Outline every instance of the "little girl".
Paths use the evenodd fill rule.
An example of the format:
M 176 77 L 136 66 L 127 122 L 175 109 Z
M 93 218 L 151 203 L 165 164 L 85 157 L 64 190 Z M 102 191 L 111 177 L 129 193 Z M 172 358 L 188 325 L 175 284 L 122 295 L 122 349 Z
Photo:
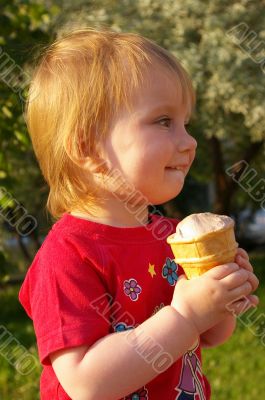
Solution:
M 258 283 L 245 251 L 239 248 L 235 263 L 218 266 L 198 278 L 189 281 L 184 276 L 181 267 L 174 262 L 171 250 L 165 239 L 175 230 L 178 221 L 148 212 L 148 207 L 166 202 L 179 194 L 195 156 L 196 141 L 185 129 L 194 106 L 194 94 L 190 79 L 180 63 L 169 53 L 150 40 L 133 33 L 117 33 L 107 29 L 87 29 L 72 32 L 48 47 L 35 71 L 30 90 L 26 118 L 34 149 L 44 176 L 50 187 L 48 207 L 52 215 L 58 218 L 37 254 L 28 272 L 19 294 L 19 299 L 34 324 L 40 360 L 43 366 L 40 389 L 42 400 L 195 399 L 210 399 L 210 385 L 201 370 L 201 346 L 215 346 L 227 340 L 235 330 L 235 318 L 241 298 L 245 296 L 251 305 L 256 306 L 259 299 L 250 293 L 256 290 Z

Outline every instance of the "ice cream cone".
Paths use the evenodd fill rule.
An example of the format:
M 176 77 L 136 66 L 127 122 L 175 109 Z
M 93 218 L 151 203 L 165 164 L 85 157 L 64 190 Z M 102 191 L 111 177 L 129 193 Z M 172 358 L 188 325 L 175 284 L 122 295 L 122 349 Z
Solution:
M 238 244 L 235 239 L 234 228 L 234 221 L 230 218 L 226 216 L 220 216 L 210 213 L 192 214 L 187 218 L 189 226 L 185 225 L 185 220 L 181 221 L 179 231 L 182 234 L 172 234 L 167 238 L 167 242 L 171 246 L 176 262 L 181 265 L 188 279 L 199 276 L 215 266 L 230 262 L 234 262 L 235 255 L 237 250 Z M 197 230 L 192 232 L 192 217 L 196 218 Z M 204 225 L 199 226 L 200 218 L 204 218 Z M 217 223 L 219 218 L 222 218 L 221 223 Z M 215 223 L 211 225 L 213 218 Z

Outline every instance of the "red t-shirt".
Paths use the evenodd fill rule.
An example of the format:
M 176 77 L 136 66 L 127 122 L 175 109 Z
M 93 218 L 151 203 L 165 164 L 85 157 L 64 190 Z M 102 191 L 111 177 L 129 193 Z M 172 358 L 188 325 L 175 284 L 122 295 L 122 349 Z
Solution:
M 75 217 L 66 213 L 62 218 L 54 224 L 29 269 L 19 294 L 19 298 L 28 315 L 33 321 L 40 360 L 43 366 L 40 385 L 41 400 L 69 400 L 70 398 L 62 388 L 51 366 L 49 355 L 56 350 L 83 345 L 91 345 L 101 338 L 111 333 L 133 329 L 171 302 L 175 285 L 178 277 L 184 271 L 174 262 L 172 251 L 165 238 L 174 231 L 178 221 L 150 214 L 150 224 L 143 226 L 124 228 L 110 226 Z M 159 373 L 155 378 L 133 393 L 129 393 L 123 398 L 127 400 L 138 398 L 153 400 L 164 399 L 171 400 L 188 398 L 199 400 L 210 398 L 210 387 L 201 370 L 201 353 L 199 344 L 194 344 L 194 348 L 173 364 L 166 356 L 162 349 L 145 355 L 147 359 Z

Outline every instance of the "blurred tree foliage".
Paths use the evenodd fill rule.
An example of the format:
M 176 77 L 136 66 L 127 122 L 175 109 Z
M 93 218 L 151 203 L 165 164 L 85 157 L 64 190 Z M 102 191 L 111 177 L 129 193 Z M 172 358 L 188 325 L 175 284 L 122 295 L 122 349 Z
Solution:
M 109 26 L 118 31 L 128 31 L 137 32 L 154 40 L 175 54 L 191 74 L 197 93 L 197 107 L 189 129 L 199 142 L 197 158 L 191 173 L 196 180 L 202 182 L 212 182 L 214 191 L 214 200 L 213 209 L 217 212 L 226 214 L 251 202 L 249 195 L 240 189 L 238 184 L 227 175 L 225 170 L 241 160 L 247 160 L 257 171 L 260 180 L 264 169 L 264 116 L 265 88 L 263 82 L 265 71 L 265 37 L 264 24 L 265 20 L 264 1 L 250 0 L 229 1 L 225 0 L 188 0 L 184 2 L 177 0 L 125 0 L 121 1 L 101 0 L 96 2 L 76 1 L 74 7 L 69 1 L 63 1 L 65 12 L 59 16 L 57 23 L 66 31 L 73 26 L 91 25 L 96 26 Z M 181 196 L 174 202 L 179 205 L 182 200 Z M 240 24 L 244 24 L 244 28 L 235 28 Z M 236 174 L 238 179 L 243 170 Z
M 196 161 L 190 173 L 199 182 L 213 182 L 215 194 L 214 211 L 228 213 L 235 208 L 243 206 L 250 199 L 224 171 L 243 158 L 257 169 L 260 179 L 264 170 L 264 113 L 265 89 L 264 85 L 265 59 L 264 0 L 188 0 L 184 2 L 179 0 L 113 0 L 81 1 L 59 0 L 55 1 L 43 0 L 0 0 L 0 140 L 0 186 L 4 186 L 33 215 L 37 217 L 41 229 L 45 230 L 46 217 L 44 212 L 47 189 L 37 166 L 26 130 L 23 115 L 24 100 L 26 96 L 26 90 L 17 91 L 18 84 L 14 86 L 6 84 L 6 67 L 3 63 L 5 53 L 23 70 L 25 76 L 18 82 L 23 89 L 23 79 L 27 80 L 30 74 L 33 60 L 40 47 L 52 41 L 57 35 L 74 27 L 89 26 L 107 26 L 117 31 L 129 31 L 139 33 L 154 40 L 177 56 L 191 74 L 197 93 L 197 104 L 196 111 L 190 125 L 190 132 L 195 136 L 199 143 Z M 243 23 L 246 29 L 237 31 L 233 28 Z
M 17 256 L 24 257 L 28 263 L 30 258 L 24 243 L 14 227 L 12 227 L 3 216 L 8 208 L 13 204 L 8 200 L 13 198 L 30 213 L 38 219 L 38 228 L 34 233 L 34 242 L 39 243 L 38 234 L 43 225 L 47 225 L 44 213 L 44 201 L 47 191 L 34 157 L 24 121 L 23 113 L 26 96 L 26 85 L 30 79 L 31 61 L 38 45 L 47 43 L 50 37 L 49 26 L 52 18 L 59 10 L 57 6 L 49 7 L 43 3 L 31 1 L 0 0 L 0 98 L 0 187 L 4 187 L 8 193 L 8 197 L 1 193 L 0 204 L 1 218 L 0 222 L 1 236 L 0 245 L 2 249 L 0 257 L 0 280 L 6 277 L 12 265 L 7 253 L 3 246 L 4 238 L 17 238 L 18 242 L 16 249 L 22 248 L 22 253 Z

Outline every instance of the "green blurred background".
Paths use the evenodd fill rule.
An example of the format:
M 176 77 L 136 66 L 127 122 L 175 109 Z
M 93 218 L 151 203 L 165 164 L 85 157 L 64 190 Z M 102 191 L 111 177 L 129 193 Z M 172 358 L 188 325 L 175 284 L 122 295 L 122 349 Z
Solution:
M 117 31 L 137 32 L 155 41 L 172 52 L 184 65 L 192 77 L 197 95 L 197 106 L 189 127 L 190 133 L 194 135 L 198 142 L 197 158 L 193 166 L 182 194 L 158 209 L 168 216 L 181 217 L 193 212 L 210 211 L 231 215 L 237 222 L 237 237 L 241 245 L 249 250 L 251 259 L 260 281 L 258 292 L 260 304 L 257 310 L 248 312 L 239 319 L 237 330 L 229 342 L 215 349 L 204 350 L 204 368 L 212 384 L 214 400 L 241 399 L 251 400 L 262 396 L 265 391 L 265 370 L 263 365 L 265 357 L 265 296 L 264 292 L 265 234 L 265 182 L 264 178 L 265 100 L 265 4 L 259 0 L 228 1 L 224 0 L 151 0 L 45 1 L 0 0 L 0 400 L 20 399 L 31 400 L 39 398 L 39 376 L 41 369 L 38 363 L 30 374 L 24 375 L 19 373 L 14 362 L 8 362 L 4 348 L 4 332 L 12 336 L 33 355 L 37 356 L 33 326 L 18 303 L 17 294 L 24 275 L 53 221 L 46 211 L 45 206 L 48 190 L 39 170 L 32 150 L 23 116 L 28 81 L 42 48 L 71 28 L 88 26 L 109 27 Z M 36 227 L 21 235 L 17 222 L 23 215 L 24 210 L 36 219 Z M 9 349 L 15 361 L 15 347 Z

